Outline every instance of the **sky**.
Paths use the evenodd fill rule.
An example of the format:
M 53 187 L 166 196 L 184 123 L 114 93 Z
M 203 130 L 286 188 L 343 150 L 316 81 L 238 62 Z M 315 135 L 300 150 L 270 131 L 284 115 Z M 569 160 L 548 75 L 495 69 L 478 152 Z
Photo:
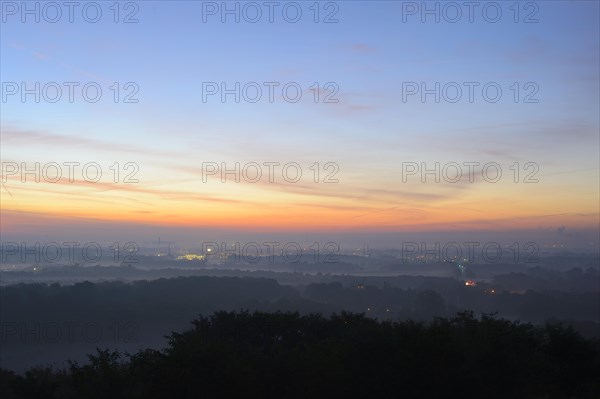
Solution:
M 139 240 L 157 236 L 192 241 L 214 237 L 314 234 L 320 237 L 361 236 L 360 240 L 393 242 L 393 234 L 488 235 L 508 241 L 517 236 L 527 241 L 562 242 L 598 249 L 599 209 L 600 10 L 598 1 L 477 2 L 471 11 L 461 2 L 403 2 L 399 1 L 279 2 L 241 2 L 158 1 L 78 3 L 71 16 L 66 2 L 3 2 L 0 41 L 2 95 L 1 104 L 1 230 L 4 237 L 44 237 Z

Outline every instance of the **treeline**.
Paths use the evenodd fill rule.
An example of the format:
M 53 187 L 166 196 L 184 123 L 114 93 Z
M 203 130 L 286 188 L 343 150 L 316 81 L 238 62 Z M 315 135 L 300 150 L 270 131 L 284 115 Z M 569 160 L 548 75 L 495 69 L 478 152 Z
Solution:
M 600 276 L 597 264 L 595 268 L 591 267 L 584 270 L 580 267 L 576 267 L 566 271 L 558 271 L 540 267 L 529 268 L 526 272 L 503 274 L 498 274 L 493 277 L 493 285 L 502 290 L 518 291 L 533 290 L 539 291 L 546 290 L 573 292 L 600 292 Z
M 497 312 L 505 318 L 518 319 L 533 322 L 542 322 L 552 319 L 588 321 L 597 323 L 600 312 L 600 292 L 569 292 L 549 290 L 512 292 L 484 284 L 476 287 L 469 287 L 456 280 L 453 284 L 428 284 L 419 289 L 404 289 L 388 286 L 381 288 L 365 285 L 345 286 L 338 282 L 325 284 L 309 284 L 304 291 L 304 297 L 312 301 L 331 305 L 337 308 L 357 312 L 366 312 L 371 316 L 381 318 L 399 318 L 428 319 L 434 316 L 445 316 L 461 310 L 468 309 L 478 312 Z
M 481 313 L 497 312 L 501 318 L 539 323 L 563 321 L 585 337 L 599 337 L 600 297 L 598 293 L 572 293 L 556 291 L 529 291 L 522 293 L 499 292 L 491 293 L 488 287 L 467 287 L 459 281 L 434 278 L 416 289 L 395 287 L 385 283 L 375 287 L 346 276 L 344 282 L 318 283 L 295 287 L 281 284 L 272 279 L 261 278 L 213 277 L 202 276 L 131 282 L 78 283 L 73 285 L 45 284 L 20 284 L 0 288 L 0 361 L 3 367 L 21 372 L 32 366 L 60 362 L 67 358 L 83 361 L 84 355 L 100 347 L 136 352 L 140 347 L 164 348 L 166 344 L 165 335 L 186 328 L 188 321 L 200 314 L 210 314 L 219 310 L 232 311 L 242 309 L 267 312 L 286 311 L 297 311 L 301 314 L 318 313 L 328 315 L 345 311 L 364 314 L 370 318 L 381 320 L 430 320 L 434 317 L 447 317 L 466 309 Z
M 497 312 L 501 317 L 539 323 L 553 319 L 597 323 L 600 312 L 600 292 L 529 291 L 519 293 L 495 290 L 488 286 L 467 287 L 460 281 L 434 278 L 422 284 L 420 289 L 405 289 L 389 285 L 377 286 L 347 282 L 315 283 L 296 287 L 280 284 L 275 279 L 260 278 L 216 277 L 200 276 L 130 282 L 77 283 L 73 285 L 47 284 L 19 284 L 0 288 L 0 310 L 2 326 L 6 327 L 8 323 L 25 323 L 24 329 L 36 323 L 71 322 L 102 323 L 106 325 L 112 322 L 135 323 L 140 326 L 141 337 L 147 334 L 161 337 L 170 331 L 184 328 L 187 322 L 198 314 L 209 314 L 215 311 L 245 309 L 263 311 L 297 311 L 302 314 L 316 312 L 327 314 L 344 311 L 363 313 L 372 318 L 428 320 L 436 316 L 448 316 L 465 309 L 488 313 Z M 2 341 L 19 343 L 23 337 L 4 328 Z M 583 332 L 587 336 L 596 334 L 593 325 Z
M 0 371 L 0 388 L 3 398 L 129 398 L 288 398 L 421 398 L 444 397 L 480 398 L 597 398 L 600 391 L 600 344 L 583 338 L 571 329 L 554 325 L 536 326 L 503 320 L 487 314 L 478 319 L 472 312 L 462 312 L 450 318 L 437 318 L 427 323 L 410 321 L 396 322 L 377 321 L 359 314 L 345 313 L 326 317 L 316 314 L 248 312 L 222 312 L 192 321 L 193 328 L 170 335 L 168 347 L 161 351 L 146 349 L 131 355 L 99 349 L 85 365 L 72 362 L 63 369 L 33 368 L 21 376 L 5 370 Z
M 332 281 L 333 276 L 322 277 L 326 282 L 292 286 L 279 283 L 274 278 L 197 276 L 150 280 L 141 280 L 127 283 L 115 281 L 95 283 L 85 282 L 70 285 L 35 283 L 0 287 L 0 308 L 3 320 L 45 321 L 81 319 L 98 320 L 114 320 L 116 315 L 123 320 L 149 321 L 170 320 L 189 320 L 199 313 L 210 313 L 216 310 L 233 310 L 243 308 L 266 311 L 283 310 L 297 310 L 301 312 L 338 312 L 344 310 L 363 313 L 379 318 L 398 318 L 429 319 L 434 316 L 447 316 L 464 309 L 480 312 L 498 312 L 502 317 L 542 323 L 550 318 L 597 322 L 600 311 L 600 290 L 569 291 L 544 288 L 532 289 L 523 284 L 525 277 L 515 274 L 506 276 L 504 285 L 497 282 L 481 283 L 476 287 L 467 287 L 459 280 L 431 277 L 405 278 L 413 288 L 401 288 L 402 278 L 387 278 L 391 283 L 374 278 L 340 276 L 338 281 Z M 572 272 L 576 277 L 599 283 L 597 274 Z M 513 279 L 519 290 L 510 286 Z
M 448 265 L 432 264 L 399 264 L 394 270 L 398 275 L 389 275 L 392 271 L 384 268 L 373 270 L 377 273 L 386 270 L 386 275 L 366 275 L 363 269 L 360 276 L 349 274 L 350 270 L 343 270 L 338 274 L 319 269 L 307 271 L 298 263 L 294 268 L 295 272 L 285 271 L 277 263 L 261 270 L 239 270 L 239 265 L 232 265 L 228 268 L 217 268 L 207 267 L 202 262 L 188 261 L 172 261 L 179 267 L 167 268 L 168 262 L 159 268 L 152 268 L 146 263 L 142 269 L 128 266 L 50 266 L 46 267 L 38 266 L 37 270 L 5 271 L 0 272 L 0 285 L 7 286 L 23 282 L 34 283 L 50 283 L 58 281 L 75 283 L 86 281 L 100 282 L 110 280 L 135 281 L 182 277 L 241 277 L 274 279 L 282 284 L 290 284 L 294 285 L 329 282 L 340 282 L 345 285 L 360 281 L 364 284 L 381 288 L 385 285 L 402 288 L 455 287 L 457 279 L 467 278 L 475 280 L 497 291 L 523 292 L 529 289 L 537 291 L 590 292 L 600 292 L 600 274 L 597 266 L 586 268 L 575 267 L 564 271 L 553 270 L 537 266 L 525 268 L 512 265 L 470 265 L 472 275 L 463 277 Z

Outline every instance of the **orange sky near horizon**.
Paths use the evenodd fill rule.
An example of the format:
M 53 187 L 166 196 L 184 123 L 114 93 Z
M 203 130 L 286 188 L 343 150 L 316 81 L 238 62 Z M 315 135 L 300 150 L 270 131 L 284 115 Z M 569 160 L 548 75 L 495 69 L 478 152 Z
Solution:
M 260 184 L 211 181 L 204 183 L 123 184 L 103 181 L 96 183 L 63 180 L 57 183 L 29 181 L 23 184 L 17 176 L 10 176 L 2 186 L 2 211 L 13 214 L 10 223 L 3 222 L 3 228 L 6 233 L 18 222 L 20 213 L 67 218 L 78 218 L 146 225 L 201 227 L 220 227 L 233 229 L 304 230 L 366 229 L 371 231 L 438 230 L 450 230 L 466 226 L 490 229 L 553 227 L 564 225 L 582 229 L 597 228 L 599 217 L 598 208 L 592 186 L 587 194 L 580 189 L 555 191 L 551 184 L 538 183 L 525 185 L 508 182 L 491 183 L 481 182 L 463 185 L 461 190 L 449 184 L 398 183 L 397 187 L 385 186 L 382 182 L 372 181 L 369 188 L 353 183 L 338 183 L 326 185 L 300 183 Z

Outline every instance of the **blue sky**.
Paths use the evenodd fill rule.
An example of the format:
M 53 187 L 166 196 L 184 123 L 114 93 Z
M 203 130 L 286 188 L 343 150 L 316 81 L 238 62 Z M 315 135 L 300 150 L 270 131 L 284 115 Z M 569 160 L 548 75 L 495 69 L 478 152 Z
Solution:
M 494 199 L 509 201 L 526 198 L 531 217 L 539 217 L 534 210 L 536 201 L 544 212 L 577 212 L 597 220 L 598 179 L 599 81 L 599 3 L 594 1 L 535 1 L 537 23 L 514 23 L 510 2 L 498 2 L 504 14 L 498 23 L 488 23 L 478 11 L 472 24 L 464 17 L 456 23 L 421 21 L 419 13 L 401 21 L 406 2 L 380 1 L 336 1 L 338 23 L 314 23 L 310 2 L 300 2 L 304 17 L 295 25 L 275 14 L 276 23 L 267 23 L 265 15 L 258 23 L 220 21 L 217 14 L 202 23 L 203 2 L 138 1 L 137 24 L 113 23 L 110 3 L 102 3 L 103 19 L 92 25 L 75 13 L 75 23 L 20 22 L 18 16 L 8 15 L 1 26 L 2 83 L 9 82 L 98 82 L 104 90 L 100 102 L 89 104 L 79 98 L 72 103 L 22 102 L 15 95 L 2 103 L 3 161 L 24 162 L 62 160 L 138 162 L 143 183 L 155 188 L 185 185 L 197 178 L 195 171 L 203 160 L 234 162 L 266 161 L 337 162 L 343 182 L 335 188 L 347 192 L 393 189 L 424 191 L 422 186 L 406 188 L 398 185 L 399 164 L 404 161 L 425 162 L 493 161 L 507 166 L 515 162 L 537 162 L 543 181 L 533 188 L 511 187 L 506 194 L 494 192 Z M 250 103 L 220 102 L 217 95 L 202 103 L 202 83 L 296 82 L 304 89 L 302 101 L 293 104 L 283 101 Z M 504 91 L 498 103 L 485 102 L 476 88 L 475 102 L 419 101 L 418 95 L 402 101 L 403 82 L 425 82 L 429 86 L 451 82 L 496 82 Z M 310 88 L 315 83 L 334 82 L 339 88 L 337 104 L 313 103 Z M 139 88 L 136 104 L 113 103 L 109 86 L 133 81 Z M 538 103 L 513 102 L 510 87 L 515 82 L 536 84 Z M 590 228 L 588 222 L 571 217 L 541 225 L 551 229 L 570 222 L 577 228 Z M 377 196 L 354 206 L 378 208 L 395 205 Z M 535 8 L 522 1 L 519 5 L 521 20 Z M 555 203 L 544 204 L 548 194 L 558 192 L 564 193 Z M 15 211 L 18 206 L 12 197 L 2 211 Z M 278 204 L 295 204 L 297 199 L 281 197 Z M 39 212 L 22 203 L 20 210 Z M 321 9 L 321 18 L 334 8 Z M 529 92 L 521 87 L 521 97 Z

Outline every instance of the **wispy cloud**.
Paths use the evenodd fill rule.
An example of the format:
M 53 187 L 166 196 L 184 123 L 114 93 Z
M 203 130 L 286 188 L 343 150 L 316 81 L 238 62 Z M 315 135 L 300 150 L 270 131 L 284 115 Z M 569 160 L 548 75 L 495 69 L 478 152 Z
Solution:
M 57 134 L 45 131 L 33 130 L 26 130 L 7 126 L 9 127 L 2 127 L 2 133 L 1 140 L 3 145 L 17 144 L 18 145 L 27 145 L 29 148 L 37 146 L 47 148 L 47 146 L 54 146 L 63 149 L 87 149 L 91 151 L 105 151 L 111 153 L 117 152 L 126 153 L 132 155 L 147 155 L 161 157 L 176 157 L 181 155 L 177 153 L 159 150 L 136 144 L 136 145 L 106 141 L 88 137 Z

